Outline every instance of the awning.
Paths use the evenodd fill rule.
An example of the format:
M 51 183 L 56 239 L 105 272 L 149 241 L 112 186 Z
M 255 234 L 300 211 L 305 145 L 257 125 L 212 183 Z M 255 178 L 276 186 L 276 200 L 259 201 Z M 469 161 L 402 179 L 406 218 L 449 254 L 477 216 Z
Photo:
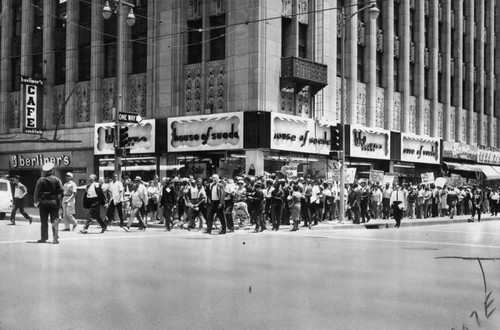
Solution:
M 467 164 L 455 162 L 442 162 L 447 166 L 449 170 L 463 171 L 468 172 L 483 173 L 486 177 L 487 180 L 495 180 L 500 179 L 500 166 L 496 166 L 494 167 L 490 165 L 480 164 Z
M 500 173 L 495 170 L 491 165 L 477 165 L 479 166 L 486 177 L 487 180 L 495 180 L 500 179 Z
M 122 165 L 122 170 L 131 171 L 152 171 L 156 170 L 156 165 Z M 184 165 L 160 165 L 159 168 L 161 171 L 166 170 L 166 171 L 177 170 L 184 167 Z M 114 170 L 114 166 L 100 166 L 100 169 L 106 171 L 112 171 Z
M 462 164 L 457 162 L 443 162 L 448 168 L 450 170 L 454 170 L 458 168 L 462 167 Z

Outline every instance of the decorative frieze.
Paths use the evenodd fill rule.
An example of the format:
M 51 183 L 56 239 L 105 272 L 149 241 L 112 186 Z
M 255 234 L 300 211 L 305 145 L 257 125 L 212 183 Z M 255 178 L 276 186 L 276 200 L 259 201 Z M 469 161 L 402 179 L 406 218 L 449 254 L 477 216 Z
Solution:
M 430 136 L 431 131 L 430 127 L 431 115 L 430 117 L 431 107 L 430 100 L 424 100 L 424 135 Z
M 444 105 L 441 103 L 439 103 L 438 106 L 438 125 L 439 137 L 442 138 L 444 137 L 443 127 L 444 125 Z
M 416 120 L 417 116 L 416 105 L 416 97 L 414 96 L 410 96 L 409 101 L 409 131 L 412 133 L 416 134 Z
M 201 19 L 202 15 L 202 0 L 189 0 L 188 8 L 187 13 L 187 19 L 188 21 Z
M 310 95 L 309 87 L 305 86 L 297 95 L 296 100 L 296 104 L 297 114 L 302 116 L 309 117 L 310 111 L 311 96 Z
M 451 141 L 455 141 L 456 137 L 455 131 L 456 115 L 456 111 L 455 107 L 451 106 L 450 107 L 450 121 L 448 127 L 448 128 L 450 131 L 450 139 Z
M 384 128 L 385 113 L 384 109 L 385 97 L 384 89 L 379 87 L 377 87 L 376 97 L 375 120 L 375 127 L 380 128 Z
M 292 13 L 292 0 L 282 0 L 282 4 L 281 15 L 285 17 L 291 17 Z
M 65 124 L 65 113 L 64 104 L 66 99 L 65 90 L 65 85 L 57 85 L 52 87 L 52 117 L 51 115 L 52 124 L 57 125 Z
M 401 93 L 395 92 L 394 95 L 393 119 L 393 129 L 400 132 L 401 128 Z
M 283 113 L 287 113 L 292 114 L 293 112 L 293 103 L 294 89 L 292 88 L 282 88 L 281 91 L 281 112 Z
M 352 124 L 354 124 L 366 126 L 367 122 L 366 98 L 366 84 L 358 82 L 357 87 L 357 97 L 356 116 L 355 118 L 356 122 Z
M 75 92 L 77 101 L 76 108 L 76 123 L 85 123 L 90 122 L 90 82 L 88 81 L 76 82 L 76 88 Z
M 473 115 L 472 126 L 472 142 L 473 144 L 477 144 L 478 136 L 477 132 L 478 124 L 478 117 L 476 112 L 475 111 Z
M 11 92 L 9 95 L 9 127 L 12 129 L 19 129 L 21 124 L 21 119 L 20 98 L 20 93 L 21 92 L 17 91 L 15 92 Z
M 130 81 L 129 86 L 130 84 L 130 111 L 132 112 L 141 114 L 142 116 L 146 116 L 146 103 L 147 83 L 146 79 L 147 77 L 145 73 L 139 74 L 131 75 L 129 79 Z
M 202 90 L 201 88 L 202 84 L 201 69 L 202 69 L 201 64 L 192 64 L 185 66 L 185 107 L 186 115 L 191 115 L 200 114 L 202 106 L 201 105 Z
M 462 109 L 462 135 L 461 140 L 462 142 L 466 142 L 467 141 L 468 127 L 468 110 L 464 109 Z
M 306 24 L 308 24 L 309 0 L 298 0 L 297 4 L 298 14 L 298 19 L 299 23 Z
M 207 83 L 207 103 L 213 104 L 213 112 L 223 112 L 225 103 L 225 61 L 221 60 L 222 61 L 213 61 L 207 63 L 207 72 L 208 76 Z
M 115 106 L 115 78 L 107 78 L 102 80 L 102 119 L 105 121 L 112 120 L 113 116 L 113 109 Z

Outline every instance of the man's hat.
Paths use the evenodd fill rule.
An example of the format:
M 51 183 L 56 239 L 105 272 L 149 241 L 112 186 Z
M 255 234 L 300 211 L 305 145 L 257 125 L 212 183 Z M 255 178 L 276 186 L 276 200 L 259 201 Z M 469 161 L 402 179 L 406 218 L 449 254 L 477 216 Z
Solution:
M 54 163 L 50 162 L 47 163 L 46 163 L 42 166 L 42 170 L 46 172 L 47 172 L 53 169 L 54 167 Z
M 73 178 L 73 173 L 69 172 L 65 174 L 67 175 L 66 176 Z
M 142 181 L 142 178 L 140 176 L 136 176 L 134 180 L 135 181 Z

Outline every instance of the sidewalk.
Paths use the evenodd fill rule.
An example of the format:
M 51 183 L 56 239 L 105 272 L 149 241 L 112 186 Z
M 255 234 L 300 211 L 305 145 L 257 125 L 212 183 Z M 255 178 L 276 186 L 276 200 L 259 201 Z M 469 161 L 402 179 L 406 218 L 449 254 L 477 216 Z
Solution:
M 367 223 L 357 224 L 347 221 L 343 224 L 335 221 L 324 221 L 313 227 L 313 229 L 380 229 L 393 228 L 395 224 L 394 218 L 387 220 L 371 220 Z M 401 222 L 401 227 L 423 226 L 448 224 L 465 223 L 470 219 L 470 215 L 456 216 L 452 219 L 448 217 L 441 217 L 422 219 L 413 219 L 403 218 Z M 39 222 L 40 220 L 38 208 L 30 207 L 24 209 L 29 215 L 33 216 L 34 222 Z M 481 221 L 495 221 L 500 220 L 500 215 L 496 217 L 492 216 L 489 214 L 482 214 Z M 164 228 L 164 225 L 153 222 L 149 222 L 147 227 L 154 228 Z M 27 221 L 21 214 L 17 213 L 16 217 L 16 221 Z M 78 223 L 83 225 L 86 220 L 84 219 L 76 219 Z M 10 222 L 10 214 L 6 216 L 4 221 Z M 292 227 L 284 225 L 279 227 L 283 229 L 288 229 Z M 120 225 L 116 220 L 112 225 Z M 477 223 L 477 216 L 475 221 Z M 178 228 L 176 225 L 174 229 Z

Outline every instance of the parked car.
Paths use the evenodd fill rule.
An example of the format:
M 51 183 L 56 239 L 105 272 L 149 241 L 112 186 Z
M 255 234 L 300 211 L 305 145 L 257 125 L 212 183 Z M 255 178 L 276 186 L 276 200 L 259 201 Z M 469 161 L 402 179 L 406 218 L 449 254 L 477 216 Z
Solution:
M 13 196 L 12 194 L 10 181 L 5 179 L 0 179 L 0 220 L 1 220 L 5 219 L 5 215 L 8 213 L 9 215 L 12 211 L 13 205 Z

